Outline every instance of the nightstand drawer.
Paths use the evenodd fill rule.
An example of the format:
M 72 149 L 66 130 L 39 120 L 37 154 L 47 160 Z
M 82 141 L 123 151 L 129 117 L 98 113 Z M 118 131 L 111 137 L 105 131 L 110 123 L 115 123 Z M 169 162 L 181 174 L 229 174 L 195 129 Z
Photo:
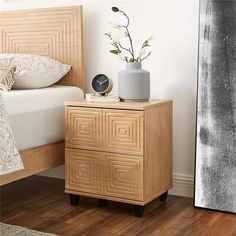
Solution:
M 76 148 L 88 150 L 94 150 L 128 154 L 137 155 L 143 155 L 143 111 L 116 110 L 112 109 L 103 109 L 76 107 L 77 108 L 70 107 L 66 109 L 66 136 L 65 134 L 66 147 Z
M 66 190 L 103 195 L 109 197 L 114 197 L 142 201 L 143 197 L 142 188 L 143 190 L 143 158 L 139 156 L 132 156 L 128 155 L 107 153 L 92 151 L 79 150 L 67 148 L 66 147 L 65 170 L 66 175 L 65 182 Z
M 103 109 L 103 123 L 105 127 L 103 129 L 104 131 L 105 151 L 117 153 L 120 153 L 136 155 L 143 155 L 143 126 L 144 128 L 143 119 L 143 111 L 116 110 L 112 109 Z
M 139 201 L 143 201 L 143 158 L 139 156 L 133 156 L 120 154 L 106 153 L 105 158 L 103 163 L 104 173 L 105 173 L 103 185 L 104 191 L 105 196 L 122 198 L 125 199 L 130 199 Z
M 66 148 L 65 153 L 65 174 L 66 172 L 65 181 L 65 185 L 66 189 L 88 193 L 98 194 L 102 194 L 101 185 L 101 172 L 102 174 L 101 165 L 101 161 L 102 157 L 97 152 L 72 149 Z
M 69 107 L 66 109 L 65 120 L 65 143 L 66 147 L 78 148 L 82 149 L 93 150 L 99 150 L 101 147 L 101 142 L 102 142 L 101 138 L 102 134 L 101 130 L 102 114 L 102 109 L 89 108 L 75 107 L 77 108 Z

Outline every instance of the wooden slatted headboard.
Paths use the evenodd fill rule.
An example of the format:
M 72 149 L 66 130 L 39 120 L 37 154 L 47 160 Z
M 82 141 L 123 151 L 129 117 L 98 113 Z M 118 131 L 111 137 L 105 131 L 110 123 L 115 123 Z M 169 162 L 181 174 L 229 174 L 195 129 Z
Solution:
M 47 56 L 63 63 L 72 65 L 72 71 L 61 80 L 60 79 L 59 84 L 77 86 L 84 90 L 83 54 L 82 53 L 82 6 L 69 6 L 71 7 L 49 8 L 28 10 L 6 11 L 0 11 L 0 53 L 26 53 Z

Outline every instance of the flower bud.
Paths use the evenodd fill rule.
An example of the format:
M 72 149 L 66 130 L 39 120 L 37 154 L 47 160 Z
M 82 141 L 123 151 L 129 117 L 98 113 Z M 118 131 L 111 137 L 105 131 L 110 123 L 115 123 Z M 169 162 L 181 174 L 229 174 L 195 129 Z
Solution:
M 154 36 L 152 34 L 147 40 L 148 42 L 154 40 Z
M 140 50 L 139 53 L 139 58 L 141 58 L 146 52 L 146 50 L 144 48 Z
M 112 7 L 112 11 L 115 12 L 119 12 L 119 9 L 116 7 Z

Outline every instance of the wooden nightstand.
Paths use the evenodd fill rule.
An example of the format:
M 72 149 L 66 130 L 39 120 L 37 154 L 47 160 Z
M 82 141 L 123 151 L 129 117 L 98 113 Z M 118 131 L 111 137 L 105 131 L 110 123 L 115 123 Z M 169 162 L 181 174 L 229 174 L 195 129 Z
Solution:
M 167 196 L 167 192 L 172 186 L 172 101 L 168 100 L 154 100 L 149 102 L 137 103 L 116 102 L 102 103 L 92 103 L 85 100 L 66 102 L 65 113 L 65 192 L 70 194 L 71 204 L 78 205 L 80 195 L 134 204 L 136 205 L 135 212 L 137 216 L 143 216 L 143 206 L 159 196 L 161 201 L 165 201 Z

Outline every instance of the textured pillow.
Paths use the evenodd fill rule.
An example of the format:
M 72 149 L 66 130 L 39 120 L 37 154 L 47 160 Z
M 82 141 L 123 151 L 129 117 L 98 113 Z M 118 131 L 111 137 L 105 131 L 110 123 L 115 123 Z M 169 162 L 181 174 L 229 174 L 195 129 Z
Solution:
M 12 88 L 17 89 L 27 89 L 40 88 L 47 87 L 57 82 L 66 74 L 70 71 L 71 65 L 63 64 L 55 60 L 43 56 L 26 54 L 1 54 L 0 59 L 5 57 L 5 59 L 14 57 L 13 64 L 16 68 L 15 74 L 15 82 Z
M 16 68 L 15 67 L 13 64 L 13 58 L 8 58 L 4 59 L 0 59 L 0 90 L 10 90 L 15 81 L 14 73 Z

